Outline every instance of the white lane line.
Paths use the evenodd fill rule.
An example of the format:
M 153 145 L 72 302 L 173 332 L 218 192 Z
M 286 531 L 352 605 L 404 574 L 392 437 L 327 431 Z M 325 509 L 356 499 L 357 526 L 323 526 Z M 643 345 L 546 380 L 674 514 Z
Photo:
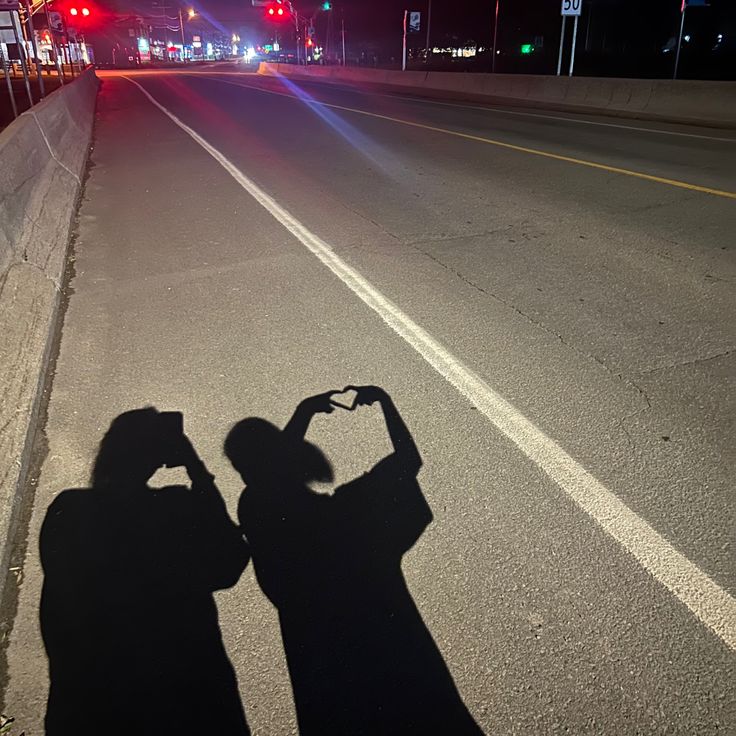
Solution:
M 723 640 L 732 650 L 736 650 L 736 600 L 620 500 L 539 428 L 494 390 L 477 374 L 466 366 L 336 254 L 328 244 L 308 229 L 202 137 L 162 105 L 134 80 L 124 77 L 140 89 L 149 101 L 203 148 L 261 205 L 385 322 L 426 360 L 434 369 L 484 414 L 489 421 L 535 463 L 583 510 L 630 553 L 656 579 L 667 588 L 706 626 Z
M 612 128 L 664 135 L 698 139 L 736 144 L 736 137 L 730 138 L 644 127 L 567 117 L 562 115 L 554 115 L 513 110 L 491 106 L 469 105 L 415 97 L 406 95 L 375 92 L 364 92 L 348 86 L 330 83 L 319 82 L 315 80 L 293 79 L 292 81 L 314 85 L 323 89 L 332 87 L 359 95 L 371 97 L 376 96 L 423 104 L 496 113 L 505 115 L 538 118 L 577 124 Z M 183 72 L 190 75 L 210 77 L 217 80 L 217 75 L 246 76 L 239 72 Z M 242 86 L 257 89 L 256 85 L 247 84 Z

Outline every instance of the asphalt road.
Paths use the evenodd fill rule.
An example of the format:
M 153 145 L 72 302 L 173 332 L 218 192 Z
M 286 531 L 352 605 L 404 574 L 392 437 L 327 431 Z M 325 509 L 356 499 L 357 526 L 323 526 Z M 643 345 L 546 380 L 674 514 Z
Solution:
M 86 486 L 101 436 L 121 411 L 149 405 L 183 412 L 186 432 L 212 472 L 234 519 L 243 483 L 222 452 L 224 437 L 236 420 L 255 415 L 283 426 L 303 397 L 350 384 L 376 384 L 390 392 L 425 460 L 418 481 L 435 518 L 402 560 L 407 586 L 472 716 L 486 734 L 722 734 L 736 731 L 734 516 L 736 329 L 736 136 L 733 132 L 548 112 L 433 102 L 242 74 L 104 74 L 91 165 L 77 223 L 69 298 L 39 457 L 41 465 L 19 578 L 18 608 L 8 650 L 4 709 L 29 736 L 41 733 L 48 688 L 47 660 L 37 624 L 41 587 L 38 534 L 49 504 L 62 489 Z M 251 729 L 258 734 L 296 734 L 295 712 L 276 611 L 261 591 L 250 564 L 236 585 L 216 594 L 221 628 Z M 336 486 L 368 470 L 390 447 L 378 408 L 317 416 L 306 435 L 333 460 Z M 158 474 L 161 485 L 182 471 Z

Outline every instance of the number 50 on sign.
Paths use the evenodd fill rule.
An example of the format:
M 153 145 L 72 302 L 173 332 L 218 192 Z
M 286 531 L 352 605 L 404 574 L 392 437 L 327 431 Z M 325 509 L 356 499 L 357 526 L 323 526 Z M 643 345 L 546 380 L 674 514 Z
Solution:
M 564 16 L 580 16 L 582 8 L 582 0 L 562 0 L 561 13 Z

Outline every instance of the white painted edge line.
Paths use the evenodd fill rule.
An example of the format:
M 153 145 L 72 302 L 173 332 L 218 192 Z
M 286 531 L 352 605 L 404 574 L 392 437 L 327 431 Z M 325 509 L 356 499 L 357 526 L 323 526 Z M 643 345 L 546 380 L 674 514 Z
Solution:
M 434 369 L 474 405 L 501 432 L 548 475 L 558 486 L 608 534 L 620 544 L 656 579 L 681 601 L 702 623 L 723 640 L 729 648 L 736 651 L 736 600 L 629 508 L 540 429 L 495 391 L 478 375 L 460 361 L 335 253 L 329 245 L 309 230 L 201 136 L 162 105 L 134 80 L 124 77 L 139 88 L 152 104 L 167 116 L 206 151 L 262 206 L 388 325 L 424 358 Z
M 375 92 L 365 92 L 353 88 L 349 86 L 296 77 L 285 77 L 294 82 L 304 82 L 323 87 L 333 87 L 364 96 L 376 96 L 422 104 L 480 111 L 515 116 L 538 118 L 565 122 L 574 124 L 613 128 L 648 133 L 729 143 L 736 144 L 736 137 L 730 138 L 683 132 L 606 122 L 587 120 L 559 115 L 546 114 L 507 109 L 494 106 L 487 106 L 464 104 L 424 98 L 420 98 L 398 93 L 394 94 Z M 217 80 L 217 75 L 248 76 L 254 75 L 237 72 L 187 72 L 182 72 L 187 75 L 208 77 Z M 238 85 L 254 89 L 261 89 L 254 84 Z M 327 104 L 314 100 L 318 104 Z

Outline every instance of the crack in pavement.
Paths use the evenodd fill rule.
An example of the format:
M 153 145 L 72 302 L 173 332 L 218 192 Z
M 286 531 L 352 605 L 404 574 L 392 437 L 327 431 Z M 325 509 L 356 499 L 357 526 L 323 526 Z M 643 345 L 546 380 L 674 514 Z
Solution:
M 651 409 L 651 402 L 646 392 L 632 380 L 626 377 L 620 372 L 615 372 L 604 363 L 601 359 L 594 355 L 581 350 L 566 340 L 564 336 L 547 325 L 528 314 L 514 304 L 491 292 L 474 282 L 455 269 L 448 265 L 432 254 L 424 250 L 415 244 L 407 243 L 414 249 L 439 265 L 476 290 L 512 310 L 534 327 L 542 330 L 557 340 L 564 346 L 583 358 L 592 361 L 605 370 L 608 374 L 635 391 L 641 398 L 645 402 L 646 406 L 623 418 L 619 421 L 624 421 L 640 413 Z
M 645 370 L 637 371 L 637 375 L 651 375 L 661 371 L 674 369 L 696 365 L 715 360 L 719 358 L 726 357 L 730 355 L 734 352 L 734 348 L 732 348 L 709 356 L 682 361 L 679 361 L 674 363 Z

